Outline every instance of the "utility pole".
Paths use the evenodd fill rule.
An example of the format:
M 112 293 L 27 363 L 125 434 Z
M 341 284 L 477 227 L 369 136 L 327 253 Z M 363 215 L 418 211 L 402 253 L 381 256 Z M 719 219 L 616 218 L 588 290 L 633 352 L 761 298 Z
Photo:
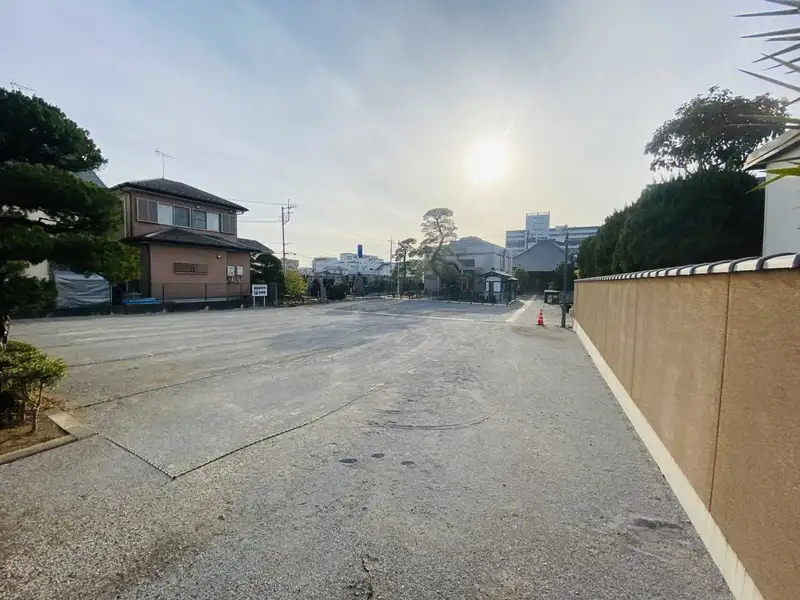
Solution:
M 389 259 L 390 273 L 389 281 L 391 284 L 391 269 L 393 262 L 393 238 L 390 238 L 390 248 Z M 395 268 L 397 268 L 397 265 L 395 265 Z
M 290 200 L 287 200 L 286 206 L 281 206 L 281 222 L 282 266 L 282 270 L 286 272 L 286 253 L 285 230 L 285 224 L 291 220 L 291 210 L 298 206 L 291 204 Z
M 562 312 L 561 321 L 561 328 L 566 328 L 567 298 L 568 272 L 567 272 L 569 260 L 569 229 L 568 225 L 565 225 L 565 240 L 564 263 L 563 292 Z

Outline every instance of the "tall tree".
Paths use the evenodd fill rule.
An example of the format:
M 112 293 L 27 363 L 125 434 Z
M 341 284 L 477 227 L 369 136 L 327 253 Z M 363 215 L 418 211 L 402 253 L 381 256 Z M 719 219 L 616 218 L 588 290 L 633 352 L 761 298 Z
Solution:
M 630 213 L 634 210 L 633 205 L 629 205 L 621 210 L 615 210 L 613 214 L 606 218 L 604 223 L 592 239 L 594 240 L 588 248 L 592 253 L 590 265 L 594 276 L 606 275 L 622 271 L 615 271 L 615 266 L 613 262 L 614 254 L 620 233 Z M 583 270 L 583 264 L 579 261 L 579 269 Z M 586 262 L 589 263 L 588 256 Z
M 121 202 L 114 193 L 77 177 L 76 173 L 96 169 L 106 162 L 86 130 L 82 129 L 59 109 L 38 98 L 0 88 L 0 262 L 0 348 L 4 348 L 8 340 L 11 316 L 18 310 L 39 308 L 53 299 L 53 284 L 25 274 L 29 265 L 47 261 L 83 273 L 97 273 L 113 281 L 124 281 L 138 276 L 138 251 L 122 244 L 117 239 L 122 222 Z
M 454 281 L 458 274 L 456 269 L 452 266 L 448 259 L 450 255 L 448 244 L 457 240 L 457 228 L 453 216 L 453 211 L 447 208 L 435 208 L 425 212 L 421 226 L 423 238 L 416 249 L 411 253 L 415 256 L 424 257 L 426 264 L 434 274 L 443 281 L 448 282 Z
M 554 272 L 553 289 L 560 291 L 562 291 L 564 287 L 564 262 L 558 264 Z M 567 278 L 567 291 L 569 292 L 574 290 L 574 282 L 576 278 L 576 266 L 574 262 L 570 262 L 568 265 Z
M 596 236 L 590 236 L 582 241 L 579 247 L 576 260 L 576 267 L 581 278 L 588 278 L 597 276 L 600 274 L 597 269 L 595 263 L 595 246 L 597 242 Z
M 281 260 L 271 253 L 260 253 L 251 263 L 251 283 L 256 284 L 277 283 L 283 286 L 283 273 Z
M 741 258 L 760 255 L 762 246 L 764 203 L 764 190 L 754 190 L 758 182 L 755 177 L 747 173 L 728 171 L 711 171 L 680 176 L 670 181 L 647 186 L 634 206 L 620 231 L 613 258 L 614 272 L 627 272 Z
M 399 242 L 394 254 L 394 260 L 397 265 L 401 265 L 401 275 L 404 280 L 407 276 L 407 261 L 409 257 L 414 250 L 414 246 L 418 241 L 414 238 L 407 238 Z
M 530 273 L 520 266 L 515 266 L 513 269 L 513 276 L 517 278 L 520 290 L 520 293 L 532 293 L 531 277 Z
M 737 170 L 741 168 L 748 155 L 759 146 L 781 134 L 787 125 L 781 119 L 788 116 L 784 100 L 765 94 L 751 98 L 735 95 L 728 89 L 721 89 L 715 86 L 709 89 L 708 95 L 699 95 L 679 107 L 674 118 L 664 123 L 655 133 L 652 139 L 645 147 L 645 154 L 652 156 L 651 170 L 665 169 L 692 172 L 712 169 Z

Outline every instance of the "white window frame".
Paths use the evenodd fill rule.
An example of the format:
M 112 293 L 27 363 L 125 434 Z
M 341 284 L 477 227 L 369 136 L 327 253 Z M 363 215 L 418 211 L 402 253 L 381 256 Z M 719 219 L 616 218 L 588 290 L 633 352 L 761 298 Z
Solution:
M 174 209 L 173 205 L 159 202 L 158 204 L 157 221 L 158 225 L 166 225 L 173 226 L 174 213 Z M 170 216 L 167 222 L 162 221 L 162 210 L 166 210 L 168 207 Z

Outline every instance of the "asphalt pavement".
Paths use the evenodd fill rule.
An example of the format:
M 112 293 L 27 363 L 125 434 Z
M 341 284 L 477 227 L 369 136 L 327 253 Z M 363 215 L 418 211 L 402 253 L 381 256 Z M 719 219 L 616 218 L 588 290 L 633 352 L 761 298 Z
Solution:
M 73 365 L 61 390 L 71 413 L 98 435 L 0 467 L 0 598 L 389 599 L 513 599 L 526 598 L 653 599 L 730 599 L 729 591 L 667 485 L 572 331 L 557 329 L 558 309 L 546 308 L 546 328 L 535 327 L 538 305 L 528 308 L 411 301 L 374 300 L 311 307 L 43 320 L 14 324 L 14 336 L 38 344 Z

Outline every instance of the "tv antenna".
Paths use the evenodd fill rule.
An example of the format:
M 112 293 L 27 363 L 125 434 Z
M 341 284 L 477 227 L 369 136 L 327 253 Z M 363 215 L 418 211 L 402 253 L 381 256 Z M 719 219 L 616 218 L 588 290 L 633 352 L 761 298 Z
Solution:
M 17 91 L 21 91 L 23 90 L 31 93 L 35 93 L 35 90 L 31 88 L 22 85 L 12 80 L 11 82 L 10 80 L 10 87 L 17 90 Z
M 174 160 L 176 158 L 173 156 L 165 153 L 156 148 L 154 153 L 161 158 L 162 170 L 162 179 L 166 178 L 165 177 L 165 159 L 169 158 Z

